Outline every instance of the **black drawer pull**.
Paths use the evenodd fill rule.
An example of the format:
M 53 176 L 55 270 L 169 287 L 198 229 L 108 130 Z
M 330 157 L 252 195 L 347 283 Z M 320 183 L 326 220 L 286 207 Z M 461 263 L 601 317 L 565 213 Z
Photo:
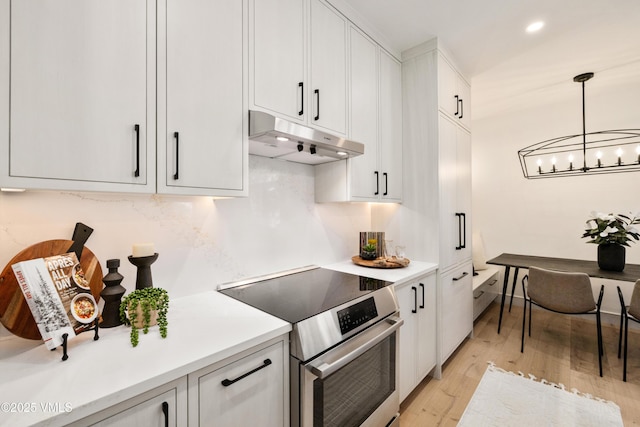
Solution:
M 175 169 L 175 173 L 173 177 L 175 181 L 179 179 L 179 132 L 174 132 L 174 135 L 176 143 L 176 148 Z
M 301 107 L 298 113 L 299 116 L 302 116 L 304 113 L 304 83 L 299 81 L 298 86 L 300 88 L 301 96 Z
M 265 359 L 262 365 L 232 380 L 227 379 L 221 380 L 221 384 L 226 387 L 231 385 L 264 368 L 272 364 L 272 361 L 269 359 Z
M 164 416 L 165 423 L 165 427 L 168 427 L 169 425 L 169 404 L 165 401 L 163 402 L 162 403 L 162 409 Z
M 425 287 L 423 283 L 419 283 L 419 287 L 421 288 L 422 292 L 422 303 L 420 306 L 421 309 L 424 309 L 425 307 Z
M 136 134 L 136 168 L 134 172 L 134 177 L 139 177 L 140 175 L 140 127 L 139 123 L 134 125 L 134 130 Z
M 413 286 L 412 285 L 411 289 L 414 293 L 414 308 L 412 309 L 412 313 L 417 313 L 417 307 L 418 309 L 417 302 L 417 288 Z
M 463 272 L 463 274 L 458 277 L 455 277 L 451 280 L 456 281 L 460 280 L 468 275 L 468 273 L 467 272 Z
M 319 89 L 315 89 L 314 92 L 316 95 L 316 115 L 314 118 L 315 121 L 318 121 L 320 117 L 320 100 Z

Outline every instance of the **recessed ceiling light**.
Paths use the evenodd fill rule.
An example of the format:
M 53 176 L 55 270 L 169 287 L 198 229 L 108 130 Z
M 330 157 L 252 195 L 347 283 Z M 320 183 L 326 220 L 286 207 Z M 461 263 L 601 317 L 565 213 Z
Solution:
M 537 32 L 538 31 L 542 28 L 544 27 L 544 22 L 540 21 L 536 21 L 538 22 L 534 22 L 527 26 L 526 31 L 529 33 Z
M 276 138 L 278 141 L 285 142 L 290 140 L 286 137 L 281 136 L 277 136 Z

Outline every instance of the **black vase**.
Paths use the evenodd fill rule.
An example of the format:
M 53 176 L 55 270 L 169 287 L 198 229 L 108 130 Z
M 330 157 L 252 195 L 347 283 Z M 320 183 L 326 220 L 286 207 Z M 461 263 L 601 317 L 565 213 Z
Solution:
M 623 271 L 625 266 L 625 256 L 626 252 L 624 246 L 617 244 L 600 244 L 598 247 L 598 264 L 600 269 L 611 271 Z

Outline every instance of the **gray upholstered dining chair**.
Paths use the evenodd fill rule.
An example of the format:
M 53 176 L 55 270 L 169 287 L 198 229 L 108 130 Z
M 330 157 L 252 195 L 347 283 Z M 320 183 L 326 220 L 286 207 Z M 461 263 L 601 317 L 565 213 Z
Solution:
M 521 353 L 524 349 L 525 328 L 527 309 L 527 303 L 529 303 L 529 336 L 531 336 L 531 320 L 532 304 L 551 311 L 564 314 L 596 314 L 597 329 L 599 372 L 602 378 L 602 360 L 603 350 L 601 320 L 600 310 L 605 286 L 602 284 L 597 302 L 594 300 L 590 277 L 586 273 L 564 272 L 554 271 L 530 266 L 529 273 L 522 280 L 524 300 Z
M 619 359 L 621 356 L 621 350 L 623 334 L 624 331 L 624 351 L 623 374 L 623 381 L 627 381 L 627 354 L 628 332 L 628 320 L 630 319 L 636 322 L 640 323 L 640 279 L 635 282 L 630 304 L 630 305 L 626 306 L 621 290 L 618 285 L 617 288 L 621 306 L 621 319 L 619 336 L 618 355 Z

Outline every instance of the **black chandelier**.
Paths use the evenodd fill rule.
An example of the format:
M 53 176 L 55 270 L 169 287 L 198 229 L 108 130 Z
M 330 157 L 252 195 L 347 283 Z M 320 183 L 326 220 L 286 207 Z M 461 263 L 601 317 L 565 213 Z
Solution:
M 582 118 L 583 128 L 581 134 L 565 136 L 546 140 L 524 148 L 518 151 L 519 160 L 524 176 L 529 179 L 625 172 L 640 171 L 640 129 L 620 129 L 592 132 L 586 133 L 585 108 L 585 82 L 593 77 L 594 73 L 589 72 L 574 77 L 573 81 L 582 84 Z

